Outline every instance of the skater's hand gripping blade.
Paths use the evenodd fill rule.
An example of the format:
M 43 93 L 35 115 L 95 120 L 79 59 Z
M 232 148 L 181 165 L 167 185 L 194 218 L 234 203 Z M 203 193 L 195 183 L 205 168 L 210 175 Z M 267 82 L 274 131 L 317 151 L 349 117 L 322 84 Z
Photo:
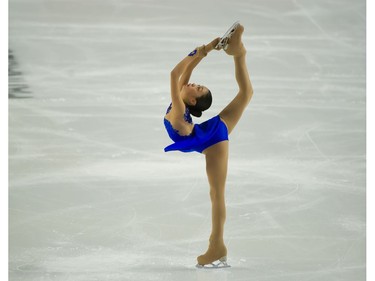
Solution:
M 203 265 L 197 264 L 196 267 L 200 269 L 212 269 L 227 268 L 231 267 L 231 266 L 227 264 L 227 259 L 226 257 L 222 257 L 217 261 L 213 262 L 210 264 Z

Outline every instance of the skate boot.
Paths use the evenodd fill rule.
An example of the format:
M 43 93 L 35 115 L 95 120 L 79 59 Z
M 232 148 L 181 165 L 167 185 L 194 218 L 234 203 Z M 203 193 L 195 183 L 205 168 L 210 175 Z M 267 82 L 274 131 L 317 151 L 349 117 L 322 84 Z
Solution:
M 213 247 L 212 243 L 210 243 L 209 248 L 205 254 L 198 257 L 197 258 L 198 263 L 197 263 L 196 267 L 199 268 L 211 269 L 214 268 L 224 268 L 229 267 L 231 266 L 227 264 L 227 250 L 224 244 Z
M 240 24 L 238 20 L 237 22 L 234 23 L 221 38 L 219 42 L 215 47 L 216 50 L 224 49 L 225 51 L 227 48 L 229 39 L 230 39 Z
M 238 57 L 246 54 L 246 50 L 242 41 L 242 35 L 244 31 L 244 28 L 240 23 L 237 28 L 228 41 L 225 51 L 228 55 L 231 55 L 235 57 Z

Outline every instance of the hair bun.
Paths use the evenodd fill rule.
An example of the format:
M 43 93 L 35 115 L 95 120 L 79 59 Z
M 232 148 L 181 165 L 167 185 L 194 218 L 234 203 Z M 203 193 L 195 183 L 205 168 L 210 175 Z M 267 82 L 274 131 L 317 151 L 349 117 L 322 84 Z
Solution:
M 208 93 L 205 95 L 198 98 L 196 103 L 194 106 L 188 105 L 187 106 L 191 114 L 196 117 L 200 117 L 202 116 L 202 112 L 206 110 L 211 106 L 212 102 L 212 95 L 210 91 L 208 89 Z
M 199 110 L 193 107 L 189 107 L 189 110 L 190 114 L 191 114 L 196 117 L 201 117 L 202 115 L 202 111 Z

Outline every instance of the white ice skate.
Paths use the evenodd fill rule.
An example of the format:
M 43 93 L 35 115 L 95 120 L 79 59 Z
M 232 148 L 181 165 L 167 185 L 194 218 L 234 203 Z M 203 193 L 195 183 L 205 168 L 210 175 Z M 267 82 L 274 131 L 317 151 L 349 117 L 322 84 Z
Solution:
M 232 36 L 240 24 L 240 22 L 238 21 L 234 23 L 221 38 L 219 42 L 215 47 L 215 49 L 219 50 L 222 49 L 226 50 L 228 46 L 228 41 Z
M 226 268 L 231 267 L 231 266 L 227 264 L 227 257 L 225 256 L 216 261 L 215 261 L 210 264 L 203 265 L 197 264 L 196 267 L 202 269 L 211 269 Z

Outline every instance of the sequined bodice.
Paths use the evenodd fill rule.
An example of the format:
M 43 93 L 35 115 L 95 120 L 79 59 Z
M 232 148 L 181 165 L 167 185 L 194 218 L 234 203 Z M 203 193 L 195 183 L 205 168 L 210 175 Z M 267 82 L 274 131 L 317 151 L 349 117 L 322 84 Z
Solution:
M 174 128 L 173 127 L 170 121 L 165 118 L 164 119 L 164 124 L 166 128 L 168 133 L 172 140 L 176 141 L 183 140 L 191 136 L 192 135 L 183 136 L 179 134 L 179 131 Z M 188 108 L 186 106 L 186 109 L 184 115 L 184 119 L 187 123 L 192 124 L 193 124 L 191 116 Z M 166 112 L 167 115 L 169 113 L 172 107 L 172 105 L 171 103 Z
M 184 114 L 184 120 L 190 124 L 192 124 L 192 119 L 188 108 L 187 106 Z M 172 107 L 172 103 L 171 103 L 166 112 L 167 115 L 170 111 Z

